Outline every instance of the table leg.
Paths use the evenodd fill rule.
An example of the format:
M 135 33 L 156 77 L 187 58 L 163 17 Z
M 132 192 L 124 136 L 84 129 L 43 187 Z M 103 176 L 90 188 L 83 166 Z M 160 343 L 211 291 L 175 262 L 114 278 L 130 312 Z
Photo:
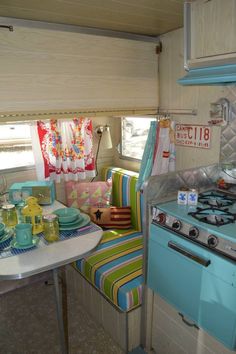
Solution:
M 64 265 L 61 269 L 60 275 L 61 277 L 61 286 L 62 302 L 63 320 L 64 326 L 65 339 L 66 341 L 67 349 L 69 352 L 69 347 L 68 328 L 68 311 L 67 292 L 67 285 L 66 272 L 66 268 Z
M 53 274 L 55 293 L 56 297 L 57 315 L 58 320 L 59 332 L 61 346 L 61 350 L 62 354 L 68 354 L 68 342 L 66 342 L 66 337 L 69 338 L 67 337 L 69 336 L 65 336 L 65 330 L 63 318 L 62 301 L 61 303 L 59 284 L 58 269 L 53 269 Z

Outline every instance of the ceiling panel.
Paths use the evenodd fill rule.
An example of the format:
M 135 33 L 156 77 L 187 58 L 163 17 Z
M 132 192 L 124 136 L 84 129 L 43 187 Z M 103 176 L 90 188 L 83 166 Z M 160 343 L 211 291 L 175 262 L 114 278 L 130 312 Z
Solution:
M 0 16 L 34 20 L 83 26 L 146 35 L 158 35 L 178 28 L 183 26 L 183 6 L 184 0 L 39 0 L 0 0 Z

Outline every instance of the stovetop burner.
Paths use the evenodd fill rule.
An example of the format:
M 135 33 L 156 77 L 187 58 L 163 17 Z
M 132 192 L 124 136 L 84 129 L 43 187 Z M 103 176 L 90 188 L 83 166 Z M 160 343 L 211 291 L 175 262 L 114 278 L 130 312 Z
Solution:
M 215 191 L 209 191 L 211 192 L 207 192 L 199 194 L 199 196 L 198 200 L 200 203 L 208 205 L 213 207 L 220 208 L 229 206 L 235 203 L 236 203 L 236 199 L 228 195 Z
M 235 216 L 236 215 L 229 212 L 228 209 L 221 209 L 213 207 L 205 208 L 200 208 L 199 206 L 195 212 L 189 212 L 188 215 L 190 215 L 199 221 L 202 222 L 216 226 L 220 226 L 225 225 L 230 223 L 234 223 L 236 218 Z

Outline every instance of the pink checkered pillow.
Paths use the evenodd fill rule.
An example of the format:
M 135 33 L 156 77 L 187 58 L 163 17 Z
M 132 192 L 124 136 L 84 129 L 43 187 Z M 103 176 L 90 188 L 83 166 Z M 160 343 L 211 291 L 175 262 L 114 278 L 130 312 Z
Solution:
M 93 182 L 78 182 L 70 181 L 65 183 L 66 189 L 67 206 L 72 207 L 78 208 L 87 213 L 89 213 L 91 207 L 109 207 L 111 202 L 112 184 L 112 180 L 110 179 L 104 182 L 103 181 Z

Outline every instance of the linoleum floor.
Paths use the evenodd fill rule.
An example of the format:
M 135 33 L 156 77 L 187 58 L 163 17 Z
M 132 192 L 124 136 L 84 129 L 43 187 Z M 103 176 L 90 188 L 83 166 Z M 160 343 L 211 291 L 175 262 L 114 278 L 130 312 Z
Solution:
M 57 323 L 54 288 L 52 285 L 46 285 L 42 282 L 21 288 L 0 296 L 0 354 L 60 354 L 60 347 Z M 70 354 L 124 354 L 117 344 L 106 334 L 100 326 L 96 324 L 93 320 L 77 303 L 75 298 L 71 294 L 68 298 L 69 332 L 69 336 Z

